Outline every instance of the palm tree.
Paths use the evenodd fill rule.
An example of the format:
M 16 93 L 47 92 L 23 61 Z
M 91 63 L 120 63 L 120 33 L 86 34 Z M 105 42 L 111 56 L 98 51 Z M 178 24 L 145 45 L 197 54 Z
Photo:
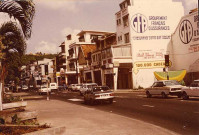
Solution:
M 24 35 L 26 39 L 30 38 L 31 36 L 31 31 L 33 18 L 35 13 L 35 9 L 34 4 L 32 0 L 0 0 L 0 12 L 3 12 L 9 14 L 10 17 L 13 17 L 18 20 L 20 24 Z
M 8 68 L 10 62 L 13 63 L 13 59 L 15 62 L 15 58 L 14 60 L 13 57 L 11 57 L 13 53 L 18 54 L 20 56 L 22 56 L 24 54 L 26 47 L 26 43 L 24 39 L 21 31 L 14 22 L 6 22 L 8 23 L 4 23 L 0 28 L 0 37 L 2 37 L 1 43 L 3 44 L 3 48 L 1 50 L 2 56 L 3 56 L 1 60 L 1 64 L 2 66 L 0 76 L 0 81 L 3 85 L 4 87 L 4 80 L 6 76 Z
M 35 8 L 34 5 L 33 0 L 0 0 L 0 12 L 8 13 L 7 14 L 11 17 L 9 18 L 14 17 L 20 24 L 22 31 L 16 26 L 18 25 L 11 22 L 3 24 L 1 28 L 0 29 L 0 45 L 1 49 L 0 52 L 1 60 L 1 71 L 0 82 L 4 83 L 5 76 L 6 72 L 6 68 L 8 63 L 7 58 L 9 56 L 9 52 L 11 51 L 15 51 L 19 53 L 19 54 L 23 54 L 25 50 L 26 46 L 26 44 L 24 38 L 24 37 L 27 39 L 31 37 L 32 23 L 35 12 Z M 23 35 L 21 34 L 23 31 Z

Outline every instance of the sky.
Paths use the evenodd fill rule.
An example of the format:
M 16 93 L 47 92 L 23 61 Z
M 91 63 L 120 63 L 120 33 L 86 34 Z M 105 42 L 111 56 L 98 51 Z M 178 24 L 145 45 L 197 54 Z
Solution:
M 124 0 L 33 0 L 35 4 L 36 11 L 35 16 L 33 22 L 32 30 L 32 34 L 31 38 L 27 42 L 27 48 L 26 53 L 34 53 L 38 52 L 47 53 L 58 53 L 60 50 L 59 46 L 64 40 L 67 35 L 76 32 L 76 33 L 82 30 L 91 30 L 104 31 L 115 32 L 116 30 L 115 17 L 115 13 L 119 11 L 119 4 Z M 189 13 L 190 9 L 196 8 L 198 5 L 198 0 L 172 0 L 175 1 L 182 2 L 184 9 L 185 15 Z M 10 18 L 6 15 L 1 13 L 0 16 L 0 23 L 4 22 Z

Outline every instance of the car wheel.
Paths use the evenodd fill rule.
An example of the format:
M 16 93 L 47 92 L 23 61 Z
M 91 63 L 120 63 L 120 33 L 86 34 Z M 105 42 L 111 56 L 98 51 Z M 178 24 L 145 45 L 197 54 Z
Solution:
M 113 99 L 109 99 L 109 103 L 112 104 L 113 103 Z
M 167 98 L 167 94 L 166 96 L 165 92 L 163 92 L 161 93 L 162 97 L 163 98 Z
M 189 99 L 189 97 L 186 92 L 183 92 L 182 97 L 183 100 L 185 100 Z
M 146 93 L 147 98 L 151 98 L 152 96 L 148 90 Z

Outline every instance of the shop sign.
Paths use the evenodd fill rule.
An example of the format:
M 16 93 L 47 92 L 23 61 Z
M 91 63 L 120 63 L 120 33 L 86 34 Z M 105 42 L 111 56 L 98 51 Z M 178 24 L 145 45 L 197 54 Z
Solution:
M 160 68 L 164 68 L 165 66 L 165 61 L 163 60 L 161 61 L 151 61 L 139 62 L 135 62 L 133 68 L 134 66 L 133 71 L 136 75 L 139 71 L 139 69 L 147 69 Z M 170 60 L 170 62 L 170 67 L 172 64 Z
M 105 74 L 113 74 L 113 70 L 111 69 L 107 69 L 106 71 L 105 69 Z
M 114 61 L 113 65 L 115 66 L 113 67 L 119 67 L 119 61 Z
M 56 72 L 56 77 L 60 77 L 60 72 Z

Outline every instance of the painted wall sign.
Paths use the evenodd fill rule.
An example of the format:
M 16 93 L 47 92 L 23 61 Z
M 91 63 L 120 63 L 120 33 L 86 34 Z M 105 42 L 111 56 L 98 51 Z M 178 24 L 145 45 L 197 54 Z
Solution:
M 161 61 L 151 61 L 139 62 L 135 62 L 133 68 L 134 66 L 133 71 L 136 75 L 139 71 L 139 69 L 145 69 L 160 68 L 164 68 L 165 66 L 165 61 L 163 60 Z M 170 67 L 172 64 L 170 60 L 170 62 Z
M 183 20 L 180 25 L 179 31 L 179 35 L 181 40 L 184 44 L 188 44 L 191 40 L 193 36 L 193 28 L 191 22 L 188 20 Z
M 158 30 L 169 31 L 171 26 L 167 25 L 167 16 L 148 16 L 148 19 L 145 15 L 138 13 L 134 15 L 133 15 L 131 19 L 131 26 L 133 30 L 137 33 L 143 33 L 147 31 L 160 31 Z M 169 35 L 152 35 L 148 36 L 144 35 L 146 36 L 132 36 L 133 40 L 156 40 L 169 39 L 172 37 Z
M 143 50 L 141 50 L 137 53 L 136 58 L 137 56 L 137 60 L 142 60 L 146 59 L 144 60 L 149 59 L 164 59 L 164 50 L 162 51 L 157 51 L 147 50 L 149 51 L 145 50 L 147 51 Z

